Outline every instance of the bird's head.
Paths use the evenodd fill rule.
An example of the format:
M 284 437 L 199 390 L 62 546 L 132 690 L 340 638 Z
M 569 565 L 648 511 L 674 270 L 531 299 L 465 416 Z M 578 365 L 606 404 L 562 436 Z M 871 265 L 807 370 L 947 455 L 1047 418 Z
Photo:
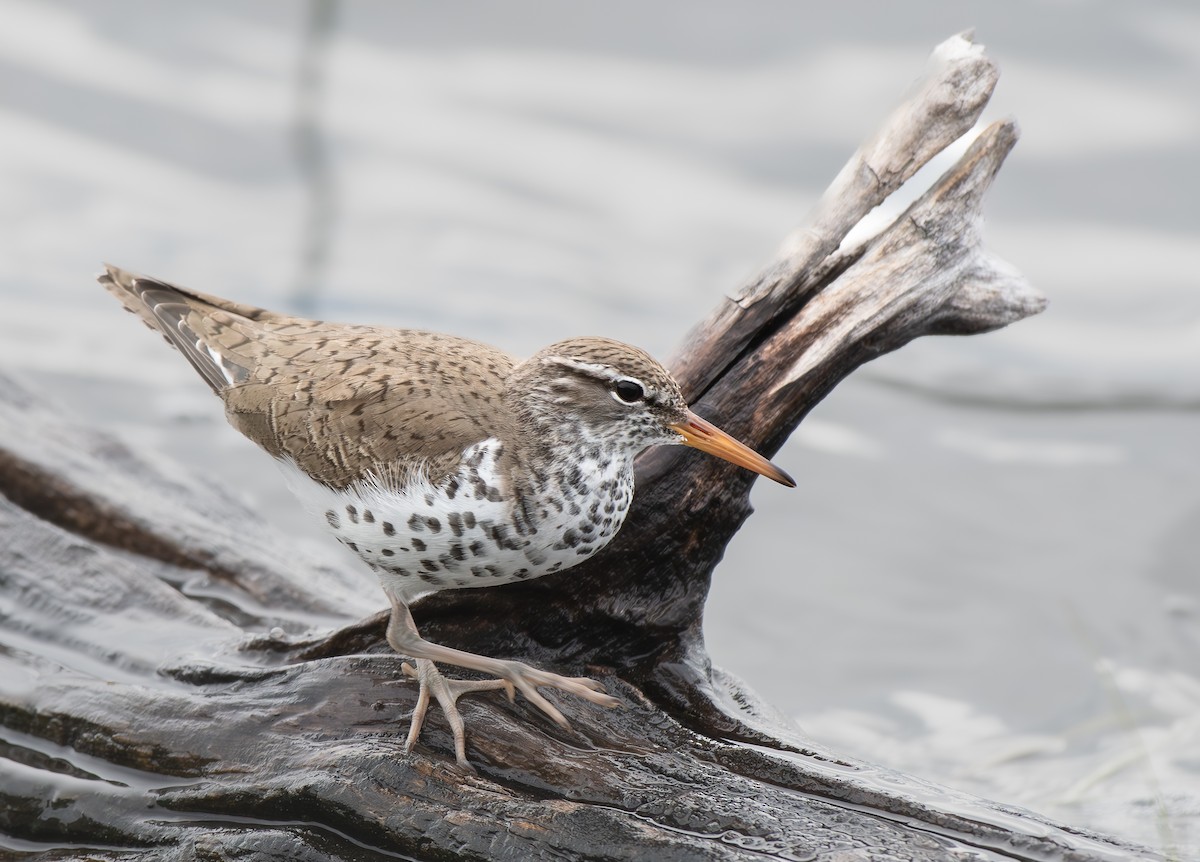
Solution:
M 517 366 L 509 378 L 505 398 L 521 423 L 535 433 L 544 434 L 561 443 L 594 443 L 625 452 L 631 457 L 649 446 L 660 444 L 687 444 L 789 486 L 796 485 L 790 476 L 757 453 L 691 411 L 671 373 L 643 350 L 617 341 L 596 337 L 570 339 L 552 344 Z

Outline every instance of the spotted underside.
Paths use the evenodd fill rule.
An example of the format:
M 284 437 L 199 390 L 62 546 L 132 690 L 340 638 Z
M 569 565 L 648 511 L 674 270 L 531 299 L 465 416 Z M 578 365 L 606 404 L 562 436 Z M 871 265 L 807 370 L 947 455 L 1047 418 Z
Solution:
M 294 492 L 322 518 L 335 537 L 377 573 L 383 585 L 404 600 L 428 591 L 490 586 L 537 577 L 574 566 L 608 544 L 620 528 L 634 492 L 629 464 L 600 454 L 599 446 L 579 459 L 577 471 L 548 478 L 546 485 L 515 494 L 497 466 L 503 456 L 503 444 L 493 437 L 467 449 L 457 472 L 436 481 L 410 479 L 401 485 L 374 476 L 341 490 L 315 482 L 287 462 L 282 462 Z

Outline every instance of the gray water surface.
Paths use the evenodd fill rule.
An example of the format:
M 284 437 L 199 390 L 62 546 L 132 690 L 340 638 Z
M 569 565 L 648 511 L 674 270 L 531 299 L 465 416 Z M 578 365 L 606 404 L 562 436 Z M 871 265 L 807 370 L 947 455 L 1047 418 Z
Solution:
M 800 480 L 793 492 L 761 483 L 753 516 L 718 570 L 705 619 L 710 652 L 827 747 L 1189 857 L 1200 855 L 1200 236 L 1200 9 L 1194 2 L 721 2 L 429 4 L 342 1 L 314 27 L 305 4 L 0 1 L 0 361 L 94 425 L 223 477 L 313 554 L 329 554 L 265 457 L 225 426 L 217 403 L 187 365 L 125 316 L 91 280 L 101 259 L 251 303 L 334 319 L 431 328 L 487 340 L 520 355 L 570 334 L 608 334 L 667 356 L 692 323 L 770 258 L 844 161 L 917 77 L 933 45 L 973 25 L 1003 74 L 985 121 L 1015 115 L 1024 133 L 988 201 L 987 242 L 1052 299 L 1045 315 L 984 337 L 924 340 L 864 367 L 819 406 L 775 460 Z

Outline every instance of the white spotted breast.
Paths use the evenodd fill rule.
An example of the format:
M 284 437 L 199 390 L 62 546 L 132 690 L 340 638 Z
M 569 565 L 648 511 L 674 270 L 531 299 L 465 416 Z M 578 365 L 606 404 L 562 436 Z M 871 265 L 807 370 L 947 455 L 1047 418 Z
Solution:
M 581 453 L 569 474 L 550 473 L 545 486 L 516 497 L 496 463 L 503 444 L 494 437 L 465 449 L 459 470 L 436 482 L 410 477 L 404 483 L 385 483 L 372 476 L 342 489 L 333 489 L 310 478 L 289 461 L 279 460 L 294 493 L 324 521 L 337 539 L 376 572 L 384 586 L 404 600 L 425 592 L 448 589 L 484 587 L 537 577 L 577 565 L 608 544 L 620 528 L 633 496 L 632 459 Z

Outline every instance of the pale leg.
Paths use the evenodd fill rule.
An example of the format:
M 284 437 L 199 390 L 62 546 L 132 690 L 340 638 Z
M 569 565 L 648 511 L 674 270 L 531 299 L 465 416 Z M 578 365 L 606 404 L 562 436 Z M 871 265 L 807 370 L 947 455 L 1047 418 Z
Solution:
M 407 605 L 385 589 L 392 606 L 392 612 L 387 631 L 387 641 L 397 652 L 417 660 L 416 671 L 406 670 L 420 682 L 420 691 L 406 748 L 411 749 L 420 732 L 431 694 L 443 708 L 454 732 L 457 760 L 465 767 L 465 731 L 455 702 L 461 694 L 480 690 L 507 689 L 511 700 L 514 687 L 522 692 L 532 703 L 563 728 L 569 730 L 569 723 L 559 710 L 537 691 L 538 686 L 549 686 L 574 694 L 598 705 L 613 707 L 620 705 L 620 701 L 604 693 L 599 683 L 587 678 L 570 678 L 539 670 L 520 662 L 495 659 L 432 643 L 421 638 Z M 495 676 L 500 679 L 478 682 L 445 679 L 433 665 L 434 660 Z

